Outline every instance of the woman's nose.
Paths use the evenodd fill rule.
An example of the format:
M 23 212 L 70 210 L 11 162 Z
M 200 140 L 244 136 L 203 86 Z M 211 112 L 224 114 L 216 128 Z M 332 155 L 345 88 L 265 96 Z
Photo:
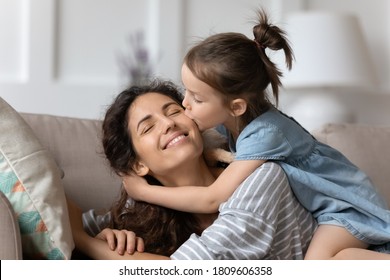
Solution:
M 175 123 L 172 119 L 168 117 L 164 117 L 162 120 L 162 131 L 163 133 L 167 133 L 171 128 L 175 127 Z

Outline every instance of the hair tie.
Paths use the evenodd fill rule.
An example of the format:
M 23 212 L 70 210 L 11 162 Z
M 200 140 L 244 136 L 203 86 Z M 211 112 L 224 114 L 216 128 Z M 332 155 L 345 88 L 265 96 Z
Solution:
M 261 44 L 255 39 L 254 38 L 255 45 L 256 43 L 257 48 L 259 48 L 263 50 L 267 47 Z
M 266 40 L 265 39 L 265 37 L 267 33 L 270 28 L 270 25 L 268 24 L 266 24 L 266 27 L 264 32 L 261 37 L 262 41 Z M 266 46 L 260 43 L 258 43 L 260 42 L 256 40 L 256 37 L 254 40 L 258 48 L 263 49 L 261 50 L 265 50 L 266 48 Z
M 268 24 L 266 27 L 266 28 L 262 36 L 262 38 L 266 38 L 265 37 L 267 33 L 270 28 L 271 25 Z

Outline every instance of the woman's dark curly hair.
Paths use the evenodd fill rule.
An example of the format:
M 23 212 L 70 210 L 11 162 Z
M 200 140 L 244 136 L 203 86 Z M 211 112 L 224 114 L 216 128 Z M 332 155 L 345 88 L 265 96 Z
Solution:
M 126 191 L 122 188 L 121 197 L 111 208 L 112 220 L 111 228 L 131 230 L 144 239 L 146 252 L 154 253 L 169 256 L 193 233 L 201 233 L 198 224 L 193 215 L 186 213 L 143 202 L 134 202 L 130 203 Z M 106 112 L 102 127 L 103 134 L 102 138 L 104 153 L 113 171 L 120 176 L 126 174 L 131 174 L 133 164 L 137 157 L 128 128 L 128 114 L 129 108 L 138 97 L 151 92 L 158 93 L 170 97 L 179 104 L 181 104 L 183 96 L 180 91 L 173 83 L 156 79 L 147 85 L 141 86 L 133 86 L 120 93 L 115 99 Z M 154 184 L 160 184 L 153 178 L 149 177 L 146 179 Z

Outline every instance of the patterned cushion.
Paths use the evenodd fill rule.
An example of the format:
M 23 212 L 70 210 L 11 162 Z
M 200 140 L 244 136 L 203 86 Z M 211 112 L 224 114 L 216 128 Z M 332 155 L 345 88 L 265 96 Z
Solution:
M 50 154 L 47 150 L 43 148 L 31 129 L 13 108 L 0 98 L 0 147 L 0 191 L 6 195 L 16 213 L 21 233 L 23 254 L 23 259 L 69 259 L 74 246 L 69 221 L 64 190 L 61 184 L 61 173 Z

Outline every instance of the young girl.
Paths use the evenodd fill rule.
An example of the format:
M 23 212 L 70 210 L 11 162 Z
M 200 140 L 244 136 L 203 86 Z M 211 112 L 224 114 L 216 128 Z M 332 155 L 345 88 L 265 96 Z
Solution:
M 205 213 L 216 212 L 218 208 L 254 170 L 267 161 L 275 161 L 284 169 L 294 192 L 301 204 L 309 210 L 318 221 L 319 227 L 314 236 L 306 255 L 306 259 L 327 259 L 335 257 L 358 258 L 390 258 L 390 254 L 384 254 L 363 250 L 373 246 L 384 252 L 390 252 L 390 212 L 381 196 L 377 194 L 368 177 L 336 150 L 317 141 L 295 121 L 277 110 L 267 96 L 266 89 L 270 85 L 277 104 L 281 73 L 269 58 L 265 50 L 284 50 L 287 67 L 291 68 L 293 54 L 282 30 L 269 23 L 265 13 L 260 11 L 258 24 L 253 28 L 254 40 L 248 39 L 245 35 L 234 33 L 224 33 L 211 36 L 192 48 L 186 55 L 182 69 L 182 79 L 187 91 L 183 102 L 187 116 L 193 119 L 201 131 L 222 124 L 229 141 L 230 150 L 235 152 L 235 160 L 225 170 L 212 185 L 207 188 L 189 186 L 179 188 L 159 187 L 142 184 L 133 177 L 127 177 L 124 181 L 130 196 L 137 199 L 183 211 Z M 182 139 L 176 138 L 163 145 L 174 145 Z

